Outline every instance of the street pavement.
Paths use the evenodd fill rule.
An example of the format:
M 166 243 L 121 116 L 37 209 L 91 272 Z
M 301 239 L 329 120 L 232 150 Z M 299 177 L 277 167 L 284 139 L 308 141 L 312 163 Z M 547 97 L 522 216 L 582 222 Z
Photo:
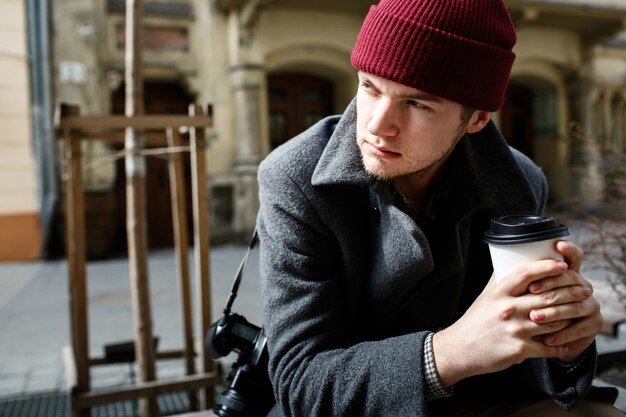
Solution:
M 48 261 L 0 263 L 0 398 L 51 391 L 64 392 L 67 388 L 62 352 L 70 343 L 68 284 L 67 264 L 64 259 Z M 111 259 L 87 262 L 89 308 L 88 312 L 90 356 L 103 356 L 105 344 L 129 341 L 134 338 L 130 297 L 129 265 L 126 258 Z M 159 337 L 158 350 L 182 348 L 182 324 L 174 250 L 150 251 L 149 260 L 149 274 L 154 335 Z M 225 245 L 212 248 L 210 255 L 213 320 L 219 318 L 230 291 L 235 273 L 246 250 L 246 246 Z M 258 248 L 252 252 L 233 310 L 243 315 L 252 323 L 261 325 L 261 311 Z M 133 369 L 127 364 L 91 367 L 91 381 L 93 389 L 126 385 L 134 380 Z M 603 309 L 612 315 L 624 313 L 624 307 L 602 273 L 594 270 L 585 271 L 585 276 L 593 282 L 596 294 L 603 301 Z M 157 361 L 157 379 L 182 376 L 184 367 L 182 359 Z M 598 345 L 601 352 L 626 350 L 626 326 L 622 325 L 618 338 L 598 336 Z M 619 398 L 626 408 L 625 390 Z M 190 252 L 190 267 L 193 272 L 193 254 Z M 197 316 L 194 321 L 194 329 L 200 328 Z M 199 340 L 204 337 L 196 331 L 196 336 Z M 573 240 L 579 237 L 573 232 Z
M 70 345 L 70 330 L 67 264 L 65 260 L 34 262 L 0 263 L 0 397 L 47 391 L 67 391 L 62 349 Z M 90 357 L 104 356 L 104 345 L 134 340 L 130 291 L 129 268 L 127 258 L 87 262 L 89 343 Z M 174 250 L 158 250 L 150 253 L 148 262 L 153 326 L 153 334 L 159 338 L 158 350 L 181 349 L 183 345 L 182 317 L 174 254 Z M 246 246 L 220 246 L 212 249 L 210 255 L 212 298 L 212 318 L 219 318 L 230 291 L 235 273 L 246 250 Z M 252 323 L 261 324 L 261 312 L 258 267 L 258 249 L 254 249 L 232 310 L 243 315 Z M 120 386 L 133 381 L 134 372 L 128 364 L 95 366 L 91 368 L 92 389 Z M 182 358 L 157 361 L 157 375 L 159 379 L 180 376 L 185 372 Z M 194 322 L 195 336 L 200 340 L 204 338 L 199 333 L 199 321 L 196 315 Z M 190 267 L 193 271 L 193 256 L 190 252 Z M 194 312 L 198 309 L 194 301 Z

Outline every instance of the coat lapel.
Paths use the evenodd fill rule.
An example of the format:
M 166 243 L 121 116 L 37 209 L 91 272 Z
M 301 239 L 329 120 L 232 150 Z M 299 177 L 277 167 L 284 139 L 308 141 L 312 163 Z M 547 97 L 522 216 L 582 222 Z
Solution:
M 407 293 L 415 284 L 419 280 L 432 272 L 434 265 L 430 248 L 425 236 L 410 216 L 391 203 L 391 199 L 387 188 L 378 184 L 374 188 L 379 190 L 370 193 L 370 203 L 377 216 L 370 223 L 370 257 L 368 261 L 370 273 L 370 281 L 366 287 L 366 296 L 371 302 L 367 304 L 373 307 L 375 317 L 387 311 L 390 305 L 386 300 L 397 300 L 399 295 Z

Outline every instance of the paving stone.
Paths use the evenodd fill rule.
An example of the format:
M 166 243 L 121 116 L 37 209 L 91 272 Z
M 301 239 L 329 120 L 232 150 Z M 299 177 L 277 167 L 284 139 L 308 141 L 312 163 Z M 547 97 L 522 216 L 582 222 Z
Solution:
M 3 397 L 13 395 L 22 394 L 25 390 L 27 384 L 28 374 L 21 374 L 19 375 L 0 375 L 0 397 Z

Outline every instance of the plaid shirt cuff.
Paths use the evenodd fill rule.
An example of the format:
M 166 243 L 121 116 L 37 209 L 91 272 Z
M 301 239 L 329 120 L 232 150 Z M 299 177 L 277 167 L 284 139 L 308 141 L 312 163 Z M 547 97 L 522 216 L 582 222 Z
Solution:
M 429 333 L 426 338 L 424 344 L 423 355 L 424 369 L 426 385 L 425 393 L 427 401 L 435 400 L 452 396 L 453 392 L 453 387 L 445 388 L 440 379 L 436 366 L 433 350 L 432 340 L 434 333 Z

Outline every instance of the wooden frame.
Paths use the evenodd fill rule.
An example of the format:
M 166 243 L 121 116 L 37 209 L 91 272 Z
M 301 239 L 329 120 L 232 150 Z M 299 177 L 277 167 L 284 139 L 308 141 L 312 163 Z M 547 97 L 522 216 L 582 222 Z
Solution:
M 65 143 L 63 156 L 67 170 L 64 175 L 66 214 L 66 237 L 69 285 L 71 336 L 72 349 L 65 352 L 70 361 L 68 384 L 71 388 L 72 408 L 76 417 L 89 416 L 91 406 L 123 400 L 142 398 L 155 399 L 157 394 L 175 391 L 188 391 L 191 410 L 200 409 L 197 392 L 202 389 L 207 409 L 213 405 L 211 387 L 222 383 L 214 364 L 205 351 L 203 342 L 197 353 L 194 347 L 191 290 L 189 279 L 187 223 L 182 155 L 179 151 L 184 144 L 179 131 L 188 129 L 191 164 L 195 270 L 199 295 L 198 303 L 201 335 L 205 336 L 211 324 L 211 295 L 210 291 L 208 203 L 205 152 L 206 144 L 204 130 L 212 125 L 212 119 L 208 112 L 195 105 L 190 106 L 189 116 L 156 115 L 118 116 L 81 116 L 77 106 L 60 105 L 55 118 L 57 138 Z M 104 358 L 89 357 L 88 301 L 87 290 L 85 222 L 82 168 L 81 141 L 95 139 L 119 143 L 127 127 L 144 132 L 147 147 L 157 145 L 177 149 L 168 154 L 178 280 L 180 286 L 183 323 L 183 349 L 157 353 L 153 360 L 184 357 L 186 376 L 177 380 L 141 382 L 135 385 L 118 389 L 91 391 L 90 367 L 105 364 Z M 150 344 L 153 336 L 139 332 L 142 323 L 135 323 L 135 345 L 139 336 L 143 344 Z M 133 303 L 140 303 L 139 310 L 150 308 L 149 293 L 133 298 Z M 198 353 L 202 358 L 202 371 L 196 372 L 194 358 Z M 142 351 L 136 348 L 137 359 L 141 359 Z

